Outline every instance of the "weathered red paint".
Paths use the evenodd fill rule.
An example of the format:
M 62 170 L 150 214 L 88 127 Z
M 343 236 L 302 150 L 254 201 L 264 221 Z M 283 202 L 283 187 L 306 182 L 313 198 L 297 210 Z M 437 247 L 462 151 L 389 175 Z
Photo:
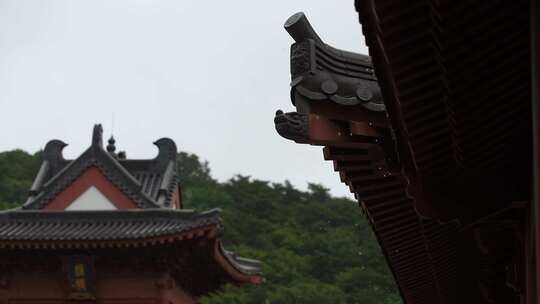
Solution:
M 355 121 L 347 121 L 347 124 L 339 123 L 335 120 L 324 115 L 311 113 L 308 115 L 309 131 L 309 144 L 325 145 L 329 144 L 347 146 L 353 145 L 358 143 L 358 139 L 353 136 L 370 136 L 375 138 L 383 136 L 375 128 L 373 124 Z
M 134 209 L 139 207 L 125 194 L 114 185 L 106 177 L 97 167 L 90 167 L 69 186 L 54 198 L 44 209 L 55 210 L 64 210 L 77 198 L 93 185 L 106 196 L 110 201 L 113 204 L 119 209 Z
M 177 271 L 182 264 L 182 259 L 169 259 L 175 255 L 167 255 L 164 247 L 156 243 L 156 247 L 145 250 L 106 249 L 97 251 L 81 251 L 91 255 L 93 275 L 89 276 L 89 286 L 93 286 L 91 295 L 95 300 L 76 301 L 78 303 L 109 304 L 192 304 L 197 303 L 197 297 L 201 296 L 200 285 L 185 284 L 186 277 L 182 278 L 182 272 Z M 61 251 L 53 252 L 42 248 L 37 251 L 21 251 L 16 255 L 3 255 L 1 260 L 11 260 L 0 264 L 0 304 L 24 303 L 29 304 L 76 303 L 70 300 L 73 290 L 70 282 L 69 265 L 63 255 L 72 253 L 72 251 Z M 237 284 L 246 283 L 260 284 L 263 280 L 260 275 L 247 275 L 237 270 L 223 254 L 219 241 L 215 239 L 207 239 L 207 244 L 202 246 L 207 249 L 191 256 L 182 254 L 185 250 L 190 251 L 190 247 L 175 247 L 179 254 L 192 263 L 194 258 L 209 262 L 208 257 L 214 258 L 215 263 L 210 262 L 214 271 L 200 273 L 202 280 L 194 284 L 206 284 L 207 280 L 213 281 L 212 276 L 217 275 L 227 280 L 236 282 Z M 153 261 L 168 261 L 171 270 L 156 265 Z M 198 279 L 196 272 L 188 271 L 188 280 L 194 276 Z M 40 262 L 34 260 L 34 252 L 42 258 Z
M 196 304 L 196 299 L 174 283 L 174 279 L 163 284 L 164 277 L 168 274 L 139 274 L 126 272 L 112 275 L 105 273 L 98 273 L 99 278 L 96 288 L 96 301 L 89 303 L 104 304 L 154 304 L 158 303 L 169 304 Z M 1 298 L 0 303 L 33 303 L 53 304 L 67 303 L 68 287 L 64 275 L 59 271 L 55 273 L 45 273 L 29 276 L 21 272 L 10 276 L 10 288 L 0 292 Z

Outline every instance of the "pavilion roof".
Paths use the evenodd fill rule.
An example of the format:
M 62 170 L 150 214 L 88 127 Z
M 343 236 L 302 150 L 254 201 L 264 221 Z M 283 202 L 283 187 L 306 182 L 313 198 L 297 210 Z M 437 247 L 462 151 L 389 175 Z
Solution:
M 141 160 L 125 159 L 125 152 L 115 153 L 114 140 L 112 136 L 106 149 L 103 147 L 102 130 L 101 124 L 94 127 L 91 146 L 77 158 L 73 160 L 65 160 L 61 152 L 67 144 L 59 140 L 52 140 L 47 143 L 43 152 L 43 162 L 29 192 L 29 198 L 23 206 L 24 209 L 41 209 L 60 192 L 66 188 L 88 168 L 95 165 L 114 185 L 126 194 L 141 208 L 170 208 L 172 196 L 178 185 L 178 180 L 176 166 L 176 159 L 177 149 L 174 141 L 168 138 L 162 138 L 153 143 L 159 148 L 158 156 L 152 159 Z
M 188 240 L 196 240 L 209 245 L 204 254 L 212 258 L 229 277 L 229 281 L 241 283 L 245 282 L 262 283 L 260 261 L 239 257 L 223 248 L 221 241 L 223 226 L 220 209 L 213 209 L 202 212 L 184 209 L 180 206 L 172 204 L 173 196 L 179 195 L 179 189 L 176 159 L 177 153 L 176 145 L 171 139 L 163 138 L 153 143 L 160 149 L 156 158 L 144 160 L 127 160 L 123 152 L 115 153 L 114 139 L 110 138 L 108 147 L 103 147 L 101 124 L 94 127 L 91 146 L 74 160 L 65 160 L 61 152 L 66 144 L 58 140 L 52 140 L 46 146 L 43 152 L 43 162 L 31 188 L 28 200 L 22 207 L 0 212 L 0 253 L 14 252 L 12 250 L 43 250 L 133 248 L 158 246 L 166 252 L 172 243 L 191 251 L 193 243 Z M 72 185 L 88 170 L 96 167 L 113 186 L 127 196 L 137 206 L 112 210 L 59 210 L 46 208 L 47 204 Z

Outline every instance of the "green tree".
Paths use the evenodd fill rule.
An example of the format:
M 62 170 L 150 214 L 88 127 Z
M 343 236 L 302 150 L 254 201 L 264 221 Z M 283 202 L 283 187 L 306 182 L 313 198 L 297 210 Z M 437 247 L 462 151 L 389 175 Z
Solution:
M 31 186 L 32 180 L 39 167 L 40 160 L 39 153 L 31 155 L 21 150 L 14 150 L 12 151 L 0 153 L 0 208 L 4 209 L 16 207 L 25 201 L 29 190 Z

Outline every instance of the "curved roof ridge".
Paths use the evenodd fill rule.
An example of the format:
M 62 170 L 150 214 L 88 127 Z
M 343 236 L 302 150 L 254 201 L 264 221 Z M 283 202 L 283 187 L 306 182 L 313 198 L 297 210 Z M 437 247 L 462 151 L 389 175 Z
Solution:
M 100 124 L 96 124 L 93 130 L 91 146 L 83 152 L 80 156 L 73 160 L 64 160 L 62 151 L 66 144 L 59 140 L 53 140 L 48 143 L 45 149 L 43 162 L 31 188 L 28 199 L 22 207 L 24 209 L 41 209 L 60 192 L 66 188 L 88 168 L 95 165 L 115 186 L 129 197 L 141 208 L 169 208 L 178 184 L 176 162 L 177 147 L 173 140 L 165 137 L 158 139 L 154 144 L 160 149 L 156 158 L 144 160 L 129 160 L 121 157 L 104 149 L 102 137 L 103 129 Z

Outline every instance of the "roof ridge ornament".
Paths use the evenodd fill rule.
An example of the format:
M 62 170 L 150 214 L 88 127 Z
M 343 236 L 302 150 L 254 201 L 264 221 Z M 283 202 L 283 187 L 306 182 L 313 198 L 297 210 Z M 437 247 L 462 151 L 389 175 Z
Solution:
M 386 112 L 381 91 L 376 78 L 370 56 L 355 53 L 335 48 L 325 43 L 316 32 L 303 12 L 299 12 L 288 18 L 284 25 L 285 29 L 295 41 L 291 47 L 291 100 L 295 106 L 298 99 L 300 106 L 309 105 L 309 101 L 320 102 L 326 102 L 330 101 L 336 104 L 344 106 L 360 106 L 370 111 L 379 112 Z
M 153 143 L 153 144 L 157 146 L 159 150 L 158 155 L 156 158 L 159 161 L 164 160 L 162 161 L 176 160 L 176 156 L 178 152 L 177 147 L 175 143 L 172 139 L 164 137 L 159 139 Z
M 116 147 L 115 145 L 116 141 L 113 136 L 112 134 L 108 141 L 108 144 L 106 148 L 107 152 L 108 152 L 113 155 L 115 155 Z
M 92 142 L 92 147 L 94 148 L 98 147 L 102 149 L 103 147 L 103 129 L 101 124 L 95 124 L 93 129 Z
M 306 40 L 311 39 L 322 44 L 324 44 L 322 40 L 314 30 L 306 16 L 303 12 L 298 12 L 287 19 L 284 25 L 284 27 L 286 30 L 296 42 L 301 42 Z
M 65 159 L 63 156 L 63 149 L 68 145 L 60 140 L 55 139 L 48 142 L 45 147 L 42 154 L 43 161 L 29 191 L 29 196 L 27 202 L 31 201 L 40 191 L 48 176 L 53 172 L 58 171 Z
M 64 160 L 63 153 L 63 149 L 68 145 L 62 141 L 57 139 L 53 139 L 48 142 L 45 147 L 43 151 L 43 159 L 55 163 L 59 161 Z

